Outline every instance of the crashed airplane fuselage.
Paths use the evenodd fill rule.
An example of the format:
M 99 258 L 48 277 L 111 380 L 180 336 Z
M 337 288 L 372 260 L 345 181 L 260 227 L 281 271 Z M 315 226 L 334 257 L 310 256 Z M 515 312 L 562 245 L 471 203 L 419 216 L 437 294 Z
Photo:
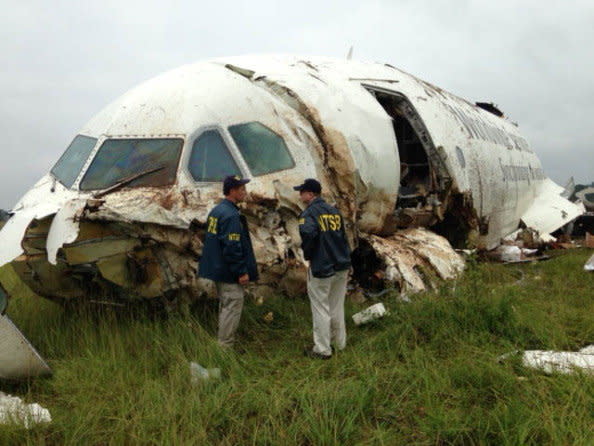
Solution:
M 402 290 L 423 290 L 423 265 L 433 268 L 442 277 L 453 277 L 464 265 L 449 245 L 494 248 L 502 238 L 525 224 L 546 235 L 579 215 L 584 209 L 559 196 L 563 190 L 544 175 L 540 161 L 513 124 L 488 103 L 477 106 L 386 64 L 285 56 L 252 56 L 208 61 L 184 66 L 141 84 L 104 109 L 82 128 L 55 166 L 21 199 L 0 235 L 0 265 L 10 265 L 35 293 L 56 300 L 187 299 L 209 293 L 209 285 L 195 278 L 207 213 L 221 197 L 221 177 L 236 173 L 252 179 L 244 212 L 249 220 L 261 276 L 259 288 L 295 294 L 306 281 L 296 218 L 302 208 L 292 187 L 308 177 L 321 179 L 325 196 L 343 212 L 354 251 L 354 276 L 365 287 L 375 281 L 392 282 Z

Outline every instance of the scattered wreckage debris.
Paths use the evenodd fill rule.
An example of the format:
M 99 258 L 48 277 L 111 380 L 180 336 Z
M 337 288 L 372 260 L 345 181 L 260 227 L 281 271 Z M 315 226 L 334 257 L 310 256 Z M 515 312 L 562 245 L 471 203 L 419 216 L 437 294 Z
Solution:
M 594 270 L 594 254 L 586 263 L 584 266 L 584 270 L 589 272 L 593 272 Z
M 357 325 L 362 325 L 377 319 L 381 318 L 387 314 L 387 311 L 383 303 L 377 303 L 353 315 L 352 318 L 356 326 Z
M 18 425 L 23 427 L 29 429 L 38 424 L 46 423 L 50 423 L 52 420 L 49 410 L 44 408 L 37 403 L 27 404 L 20 398 L 0 392 L 0 424 L 9 424 Z
M 190 362 L 190 368 L 191 382 L 194 386 L 201 382 L 213 379 L 217 379 L 221 377 L 221 372 L 220 368 L 206 368 L 195 362 Z
M 537 249 L 522 248 L 515 245 L 502 245 L 487 253 L 486 254 L 489 259 L 498 261 L 504 263 L 520 263 L 531 262 L 537 260 L 541 260 L 549 257 L 543 256 L 535 257 L 539 250 Z
M 544 254 L 550 250 L 561 250 L 576 249 L 584 246 L 588 247 L 588 238 L 586 238 L 584 243 L 573 239 L 568 233 L 558 233 L 556 237 L 540 237 L 539 233 L 529 228 L 524 228 L 513 233 L 503 239 L 502 244 L 493 250 L 481 253 L 484 259 L 506 263 L 524 263 L 551 259 L 550 255 Z
M 499 357 L 500 362 L 520 353 L 522 357 L 522 364 L 526 367 L 540 370 L 548 374 L 557 373 L 567 374 L 579 371 L 590 374 L 594 373 L 594 345 L 590 345 L 576 352 L 552 351 L 532 350 L 521 352 L 515 352 L 506 354 Z
M 557 240 L 549 244 L 550 248 L 557 250 L 577 249 L 582 246 L 568 234 L 560 234 L 557 238 Z

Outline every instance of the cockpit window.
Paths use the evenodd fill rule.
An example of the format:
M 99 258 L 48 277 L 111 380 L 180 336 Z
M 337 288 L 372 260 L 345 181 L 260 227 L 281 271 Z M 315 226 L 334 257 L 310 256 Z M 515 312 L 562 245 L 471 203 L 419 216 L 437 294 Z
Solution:
M 77 135 L 52 169 L 51 174 L 67 188 L 71 188 L 97 142 L 96 138 L 81 135 Z
M 154 139 L 109 139 L 103 142 L 80 184 L 80 190 L 88 190 L 105 189 L 123 181 L 128 182 L 127 186 L 133 187 L 148 186 L 160 186 L 174 184 L 183 143 L 181 138 L 156 138 Z
M 281 137 L 265 126 L 257 122 L 229 126 L 229 131 L 237 145 L 253 175 L 257 176 L 294 167 L 295 164 L 282 137 Z
M 202 181 L 206 182 L 213 181 L 221 181 L 225 176 L 232 175 L 241 175 L 241 174 L 225 143 L 218 131 L 214 130 L 207 130 L 198 137 L 193 145 L 189 163 L 189 170 L 195 181 Z

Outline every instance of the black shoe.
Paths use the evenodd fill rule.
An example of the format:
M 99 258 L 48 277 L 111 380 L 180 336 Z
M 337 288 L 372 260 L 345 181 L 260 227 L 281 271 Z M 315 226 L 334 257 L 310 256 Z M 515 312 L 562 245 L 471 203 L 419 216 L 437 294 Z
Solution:
M 325 355 L 318 353 L 314 351 L 310 348 L 305 348 L 304 351 L 304 356 L 305 356 L 311 359 L 317 359 L 326 360 L 330 359 L 333 355 Z

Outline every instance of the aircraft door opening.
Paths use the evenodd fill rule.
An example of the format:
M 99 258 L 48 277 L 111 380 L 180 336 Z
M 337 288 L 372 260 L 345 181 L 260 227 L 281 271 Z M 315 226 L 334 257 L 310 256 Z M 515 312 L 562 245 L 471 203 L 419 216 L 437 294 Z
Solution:
M 393 224 L 399 228 L 426 226 L 431 226 L 440 220 L 439 206 L 441 202 L 439 198 L 439 190 L 443 191 L 446 184 L 442 184 L 444 169 L 437 173 L 435 167 L 440 167 L 442 164 L 423 122 L 413 106 L 404 95 L 371 86 L 363 85 L 372 94 L 392 119 L 393 129 L 399 152 L 400 164 L 400 183 Z

